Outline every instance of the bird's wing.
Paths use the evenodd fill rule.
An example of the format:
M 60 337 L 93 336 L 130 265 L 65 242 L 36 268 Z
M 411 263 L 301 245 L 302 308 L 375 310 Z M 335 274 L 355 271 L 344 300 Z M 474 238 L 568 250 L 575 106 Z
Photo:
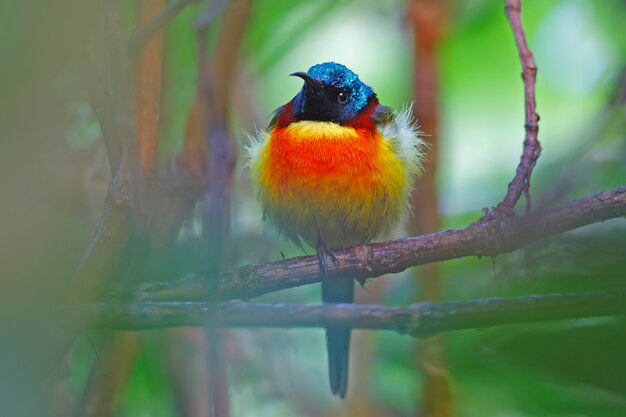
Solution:
M 273 116 L 269 123 L 269 124 L 266 130 L 269 131 L 277 124 L 279 119 L 283 115 L 285 110 L 284 107 L 286 106 L 282 106 L 278 108 L 273 112 Z
M 377 126 L 380 125 L 386 124 L 391 122 L 395 116 L 393 109 L 387 106 L 383 105 L 378 105 L 371 117 L 372 120 Z

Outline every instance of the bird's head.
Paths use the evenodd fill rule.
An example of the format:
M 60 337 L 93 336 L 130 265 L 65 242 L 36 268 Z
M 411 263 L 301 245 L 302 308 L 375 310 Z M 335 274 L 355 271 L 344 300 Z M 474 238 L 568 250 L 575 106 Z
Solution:
M 345 66 L 334 62 L 328 62 L 313 66 L 306 72 L 296 72 L 289 75 L 301 77 L 305 83 L 301 90 L 293 100 L 291 109 L 294 117 L 298 120 L 330 121 L 341 124 L 355 118 L 375 95 L 372 89 L 361 81 L 357 75 Z

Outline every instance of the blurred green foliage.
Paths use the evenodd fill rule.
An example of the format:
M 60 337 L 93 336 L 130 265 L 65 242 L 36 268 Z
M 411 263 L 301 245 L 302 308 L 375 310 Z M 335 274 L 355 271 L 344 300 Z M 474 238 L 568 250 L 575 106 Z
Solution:
M 3 35 L 0 39 L 1 133 L 3 160 L 0 185 L 14 203 L 6 205 L 2 225 L 25 238 L 11 237 L 4 254 L 43 253 L 40 263 L 22 271 L 25 276 L 50 273 L 42 288 L 61 293 L 65 281 L 77 263 L 104 196 L 108 182 L 97 126 L 73 64 L 51 54 L 72 49 L 85 22 L 55 33 L 55 24 L 41 24 L 48 31 L 29 30 L 40 22 L 27 19 L 29 8 L 0 4 Z M 626 149 L 623 102 L 611 105 L 626 67 L 625 6 L 620 0 L 524 1 L 523 20 L 538 67 L 537 99 L 543 150 L 531 188 L 534 201 L 547 204 L 623 185 L 626 174 Z M 462 331 L 447 335 L 453 399 L 459 416 L 504 417 L 616 417 L 626 415 L 626 325 L 622 317 Z M 479 217 L 482 208 L 495 205 L 502 196 L 518 162 L 523 136 L 523 93 L 517 52 L 500 1 L 453 1 L 449 30 L 439 52 L 441 169 L 438 180 L 445 227 L 463 227 Z M 326 60 L 340 61 L 353 69 L 378 92 L 381 102 L 398 107 L 411 101 L 412 47 L 403 1 L 389 0 L 296 2 L 292 0 L 256 0 L 243 43 L 230 117 L 241 150 L 247 141 L 245 133 L 266 125 L 273 110 L 295 96 L 300 81 L 286 75 Z M 618 219 L 563 235 L 496 259 L 461 259 L 443 264 L 448 300 L 620 287 L 626 282 L 625 221 Z M 327 392 L 323 330 L 256 330 L 229 331 L 235 359 L 230 362 L 232 416 L 305 416 L 310 408 L 322 415 L 338 405 Z M 191 4 L 167 28 L 163 105 L 161 110 L 160 157 L 164 164 L 180 148 L 197 85 L 197 49 L 193 24 L 202 8 Z M 371 350 L 366 393 L 358 393 L 400 416 L 412 415 L 421 379 L 411 364 L 411 339 L 393 333 L 356 331 L 355 344 L 366 338 Z M 118 402 L 118 415 L 177 416 L 159 338 L 148 335 L 132 376 Z M 242 156 L 237 180 L 234 229 L 238 263 L 260 262 L 303 253 L 261 226 L 259 208 L 252 197 Z M 203 255 L 193 250 L 198 228 L 193 221 L 186 225 L 178 246 L 162 261 L 155 279 L 172 279 L 199 266 Z M 78 399 L 95 353 L 91 345 L 81 338 L 70 355 L 70 389 Z M 391 305 L 405 305 L 415 283 L 405 274 L 385 279 L 384 302 Z M 317 287 L 302 287 L 264 296 L 259 302 L 319 302 Z M 41 53 L 44 34 L 59 33 L 57 49 Z M 64 238 L 62 244 L 50 251 L 50 241 L 34 239 L 41 233 Z M 13 117 L 18 109 L 30 109 L 36 120 Z M 35 211 L 41 225 L 20 212 L 25 206 Z M 213 42 L 220 23 L 216 21 L 211 29 Z M 29 154 L 31 146 L 39 151 L 33 160 Z M 42 184 L 33 191 L 27 191 L 31 184 Z M 3 272 L 14 276 L 18 267 Z M 27 166 L 30 174 L 17 177 Z M 41 125 L 18 128 L 30 122 Z

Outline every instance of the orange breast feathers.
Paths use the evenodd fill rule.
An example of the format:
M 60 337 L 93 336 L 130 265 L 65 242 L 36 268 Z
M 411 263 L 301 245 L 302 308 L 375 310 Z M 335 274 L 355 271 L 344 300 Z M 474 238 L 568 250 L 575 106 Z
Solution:
M 270 132 L 262 132 L 259 138 L 249 147 L 251 176 L 264 210 L 264 219 L 276 227 L 288 238 L 297 243 L 304 242 L 312 246 L 322 242 L 332 249 L 370 241 L 398 221 L 405 210 L 414 175 L 419 169 L 419 152 L 417 132 L 407 116 L 415 146 L 398 143 L 398 138 L 384 137 L 385 129 L 363 129 L 345 126 L 330 122 L 312 121 L 300 121 L 273 128 Z M 412 150 L 413 155 L 402 155 Z M 392 134 L 394 129 L 386 129 Z

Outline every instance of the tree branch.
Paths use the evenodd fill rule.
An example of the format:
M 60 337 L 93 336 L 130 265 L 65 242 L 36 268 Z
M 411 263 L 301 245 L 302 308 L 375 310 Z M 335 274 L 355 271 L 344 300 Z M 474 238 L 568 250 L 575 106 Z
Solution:
M 110 277 L 121 275 L 127 266 L 128 260 L 126 256 L 132 229 L 137 220 L 134 212 L 138 204 L 136 186 L 142 185 L 138 167 L 133 165 L 137 159 L 133 101 L 133 88 L 132 66 L 126 54 L 117 2 L 107 2 L 102 6 L 103 18 L 102 46 L 108 50 L 106 61 L 101 56 L 94 65 L 107 62 L 109 71 L 98 71 L 94 77 L 88 72 L 84 75 L 89 79 L 88 86 L 92 106 L 102 128 L 113 176 L 102 217 L 93 234 L 68 290 L 68 298 L 75 301 L 87 301 L 97 299 L 109 288 Z M 91 68 L 87 66 L 83 69 L 87 71 Z
M 160 33 L 152 38 L 138 56 L 135 68 L 135 104 L 134 108 L 137 146 L 138 152 L 138 164 L 150 190 L 156 165 L 158 144 L 158 132 L 161 101 L 161 90 L 163 75 L 164 45 L 164 35 Z M 164 0 L 144 0 L 139 2 L 138 23 L 140 24 L 153 18 L 156 14 L 161 13 L 164 6 Z
M 244 35 L 251 9 L 252 0 L 236 0 L 230 3 L 223 18 L 211 60 L 207 57 L 208 43 L 208 33 L 210 25 L 226 2 L 225 0 L 208 1 L 203 15 L 195 25 L 198 38 L 199 82 L 198 98 L 205 104 L 201 107 L 205 110 L 203 136 L 205 140 L 205 187 L 202 208 L 202 238 L 206 255 L 203 267 L 214 279 L 218 272 L 232 266 L 231 219 L 232 190 L 237 159 L 237 147 L 228 122 L 228 111 L 232 86 L 233 75 L 236 71 L 239 46 Z M 218 334 L 209 314 L 204 324 L 208 341 L 207 349 L 209 380 L 209 393 L 198 393 L 201 398 L 207 397 L 211 416 L 226 417 L 230 415 L 230 408 L 228 390 L 228 375 L 224 353 L 224 338 Z
M 347 276 L 357 279 L 373 278 L 390 273 L 397 273 L 414 266 L 469 256 L 494 256 L 514 250 L 534 241 L 593 223 L 626 215 L 626 186 L 609 191 L 603 192 L 529 214 L 485 223 L 477 222 L 464 229 L 451 230 L 368 245 L 358 245 L 351 248 L 336 251 L 340 266 L 330 265 L 328 272 L 329 279 L 341 279 Z M 217 286 L 212 296 L 216 299 L 247 299 L 283 289 L 319 282 L 319 264 L 315 256 L 306 256 L 272 263 L 242 266 L 234 270 L 220 274 Z M 172 282 L 141 285 L 135 293 L 133 299 L 145 301 L 181 301 L 202 300 L 206 291 L 206 283 L 212 278 L 199 275 Z
M 407 15 L 414 34 L 413 50 L 413 83 L 414 113 L 420 125 L 420 129 L 428 134 L 424 138 L 428 145 L 424 149 L 423 173 L 416 179 L 410 198 L 411 213 L 409 217 L 409 230 L 411 234 L 425 234 L 441 230 L 441 220 L 437 182 L 441 139 L 439 133 L 439 92 L 438 53 L 440 44 L 447 31 L 447 22 L 450 18 L 451 12 L 450 2 L 445 0 L 415 0 L 408 2 Z M 422 376 L 423 382 L 416 387 L 415 398 L 418 415 L 425 417 L 449 417 L 453 416 L 450 383 L 447 370 L 445 342 L 443 338 L 432 338 L 427 341 L 413 344 L 411 363 Z M 413 277 L 419 279 L 419 284 L 413 287 L 414 301 L 434 302 L 444 300 L 444 294 L 441 265 L 433 263 L 413 271 Z
M 531 174 L 541 152 L 541 146 L 538 140 L 538 127 L 539 117 L 535 110 L 536 105 L 535 98 L 535 86 L 537 70 L 532 52 L 529 50 L 521 20 L 521 0 L 506 0 L 505 12 L 512 28 L 522 67 L 522 77 L 524 85 L 525 107 L 525 137 L 521 159 L 514 178 L 509 184 L 507 192 L 503 200 L 493 212 L 492 216 L 512 215 L 514 208 L 522 193 L 525 195 L 527 203 L 526 209 L 527 213 L 532 207 L 529 192 Z
M 330 323 L 366 329 L 392 330 L 420 338 L 427 337 L 446 331 L 487 327 L 510 324 L 626 314 L 626 288 L 613 291 L 582 293 L 536 295 L 511 298 L 487 298 L 472 300 L 413 304 L 406 307 L 390 307 L 375 305 L 337 304 L 309 305 L 295 304 L 262 304 L 243 302 L 228 302 L 215 305 L 208 302 L 138 302 L 125 304 L 107 303 L 96 303 L 66 307 L 69 314 L 79 314 L 88 318 L 92 326 L 101 328 L 142 330 L 168 327 L 191 326 L 205 326 L 209 313 L 214 311 L 213 322 L 222 327 L 323 327 Z

